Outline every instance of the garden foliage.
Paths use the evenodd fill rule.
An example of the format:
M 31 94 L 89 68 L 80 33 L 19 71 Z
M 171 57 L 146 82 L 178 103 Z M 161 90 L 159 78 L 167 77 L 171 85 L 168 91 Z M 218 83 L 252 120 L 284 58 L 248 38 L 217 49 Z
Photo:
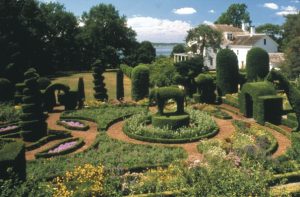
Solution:
M 103 101 L 108 99 L 107 91 L 105 87 L 104 79 L 103 74 L 105 70 L 105 65 L 100 60 L 96 60 L 92 65 L 94 81 L 94 88 L 95 92 L 94 95 L 95 99 Z
M 124 76 L 122 71 L 120 70 L 118 70 L 116 74 L 117 75 L 116 78 L 116 99 L 119 100 L 123 100 L 124 96 Z
M 209 74 L 200 74 L 195 78 L 195 82 L 197 86 L 197 93 L 193 95 L 195 102 L 200 103 L 214 103 L 216 98 L 215 92 L 216 86 L 214 82 L 213 77 Z
M 131 75 L 132 85 L 132 89 L 131 91 L 132 99 L 136 101 L 140 100 L 146 97 L 148 97 L 149 91 L 149 68 L 146 66 L 141 64 L 141 65 L 136 66 L 132 71 L 132 77 Z
M 246 73 L 247 71 L 247 79 L 249 82 L 253 81 L 262 80 L 265 78 L 269 71 L 269 56 L 267 52 L 264 49 L 260 48 L 256 47 L 258 48 L 252 48 L 252 49 L 248 51 L 247 56 Z

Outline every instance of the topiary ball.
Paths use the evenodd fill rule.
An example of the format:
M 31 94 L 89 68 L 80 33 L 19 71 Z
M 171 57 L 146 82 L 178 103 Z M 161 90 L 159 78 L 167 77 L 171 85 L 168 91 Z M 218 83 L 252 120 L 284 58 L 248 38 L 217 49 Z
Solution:
M 14 86 L 8 79 L 4 78 L 0 78 L 0 102 L 5 102 L 10 101 L 14 99 L 14 91 L 15 87 Z
M 40 77 L 37 81 L 38 84 L 40 89 L 43 90 L 47 88 L 51 83 L 51 80 L 49 78 L 45 77 Z

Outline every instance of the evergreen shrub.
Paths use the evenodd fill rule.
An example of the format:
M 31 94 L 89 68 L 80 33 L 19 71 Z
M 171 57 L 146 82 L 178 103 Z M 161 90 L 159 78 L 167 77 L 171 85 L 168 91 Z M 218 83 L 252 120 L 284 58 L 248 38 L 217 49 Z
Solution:
M 42 96 L 37 83 L 38 73 L 37 75 L 36 70 L 31 68 L 27 70 L 24 74 L 25 79 L 24 84 L 25 82 L 25 87 L 23 91 L 23 102 L 22 107 L 23 113 L 21 117 L 21 121 L 22 135 L 24 141 L 35 141 L 46 135 L 47 135 L 47 124 L 45 121 L 45 116 L 43 112 L 42 103 Z
M 100 60 L 96 60 L 92 65 L 93 74 L 94 80 L 94 91 L 95 91 L 94 95 L 95 99 L 102 101 L 108 100 L 107 89 L 106 91 L 104 80 L 103 74 L 105 71 L 105 66 Z
M 247 75 L 247 79 L 249 82 L 258 80 L 262 80 L 265 78 L 269 71 L 269 56 L 267 52 L 264 49 L 256 47 L 248 51 L 246 61 L 247 61 L 246 68 Z
M 23 90 L 25 86 L 25 84 L 23 83 L 17 83 L 15 86 L 16 89 L 14 97 L 15 104 L 18 104 L 22 103 L 23 94 Z
M 218 91 L 221 95 L 218 96 L 223 96 L 226 94 L 230 94 L 238 92 L 238 82 L 239 78 L 238 65 L 238 61 L 237 57 L 233 51 L 229 49 L 222 49 L 218 52 L 217 57 L 217 75 L 216 82 L 218 90 Z
M 40 79 L 39 77 L 37 81 L 40 89 L 40 90 L 44 90 L 51 84 L 51 80 L 49 78 L 45 77 L 40 77 Z
M 132 99 L 136 101 L 140 100 L 146 97 L 148 97 L 149 91 L 149 69 L 147 66 L 143 65 L 138 65 L 132 70 L 132 74 L 131 78 L 132 82 L 132 89 L 131 91 Z
M 120 70 L 118 70 L 116 74 L 117 75 L 116 78 L 116 99 L 119 100 L 123 100 L 124 96 L 124 79 L 123 72 Z
M 7 102 L 13 100 L 14 98 L 15 87 L 14 86 L 8 79 L 4 78 L 0 78 L 0 102 Z
M 214 103 L 216 98 L 215 91 L 216 86 L 215 86 L 213 77 L 209 74 L 200 74 L 195 78 L 195 82 L 197 85 L 197 93 L 193 95 L 195 102 L 200 103 Z
M 79 109 L 83 108 L 85 99 L 85 95 L 84 82 L 83 77 L 80 77 L 78 83 L 78 89 L 77 87 L 78 95 L 78 107 Z
M 121 64 L 120 67 L 121 71 L 129 78 L 131 78 L 131 74 L 132 74 L 133 67 L 131 67 L 125 64 Z

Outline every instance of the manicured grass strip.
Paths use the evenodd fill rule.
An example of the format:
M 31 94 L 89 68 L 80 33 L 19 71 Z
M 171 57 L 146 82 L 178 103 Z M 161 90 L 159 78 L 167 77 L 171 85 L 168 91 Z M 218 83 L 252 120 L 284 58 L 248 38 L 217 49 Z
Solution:
M 273 129 L 278 132 L 284 135 L 290 139 L 291 137 L 291 133 L 285 130 L 280 127 L 268 122 L 266 122 L 265 125 L 266 126 L 272 129 Z
M 173 191 L 168 191 L 155 193 L 141 194 L 127 196 L 130 197 L 158 197 L 156 196 L 165 197 L 170 197 L 179 196 L 183 196 L 188 193 L 188 189 L 183 189 L 179 190 Z
M 270 192 L 271 196 L 282 196 L 283 193 L 285 197 L 286 196 L 299 196 L 300 194 L 300 183 L 291 183 L 289 184 L 281 185 L 272 187 L 270 188 Z
M 63 155 L 68 154 L 72 152 L 73 152 L 78 149 L 84 145 L 84 140 L 81 138 L 68 138 L 54 145 L 49 148 L 48 148 L 41 152 L 36 154 L 35 155 L 36 158 L 47 158 L 55 156 Z M 63 150 L 59 152 L 57 152 L 49 153 L 50 150 L 54 149 L 60 145 L 69 142 L 74 142 L 72 141 L 76 141 L 76 144 L 72 146 L 69 148 Z
M 93 121 L 97 123 L 98 125 L 98 130 L 103 131 L 107 130 L 107 129 L 111 124 L 114 121 L 121 118 L 145 111 L 148 109 L 144 106 L 124 105 L 115 106 L 113 105 L 104 105 L 97 108 L 88 108 L 80 110 L 73 111 L 69 111 L 62 113 L 61 118 L 62 119 L 79 119 Z

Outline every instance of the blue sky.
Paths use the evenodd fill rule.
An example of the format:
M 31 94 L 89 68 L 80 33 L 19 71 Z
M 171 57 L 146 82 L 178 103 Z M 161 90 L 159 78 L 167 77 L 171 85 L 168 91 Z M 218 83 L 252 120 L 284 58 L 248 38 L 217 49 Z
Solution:
M 145 40 L 149 40 L 153 42 L 183 42 L 187 30 L 203 23 L 209 23 L 214 22 L 232 3 L 245 3 L 248 7 L 253 25 L 257 26 L 265 23 L 282 24 L 284 23 L 284 15 L 298 12 L 300 8 L 300 0 L 232 0 L 53 0 L 64 4 L 67 10 L 72 12 L 79 17 L 84 11 L 88 11 L 91 7 L 100 3 L 112 4 L 118 9 L 120 14 L 126 16 L 128 21 L 128 25 L 132 27 L 137 33 L 137 39 L 140 41 Z M 52 0 L 42 0 L 40 1 L 48 2 Z

